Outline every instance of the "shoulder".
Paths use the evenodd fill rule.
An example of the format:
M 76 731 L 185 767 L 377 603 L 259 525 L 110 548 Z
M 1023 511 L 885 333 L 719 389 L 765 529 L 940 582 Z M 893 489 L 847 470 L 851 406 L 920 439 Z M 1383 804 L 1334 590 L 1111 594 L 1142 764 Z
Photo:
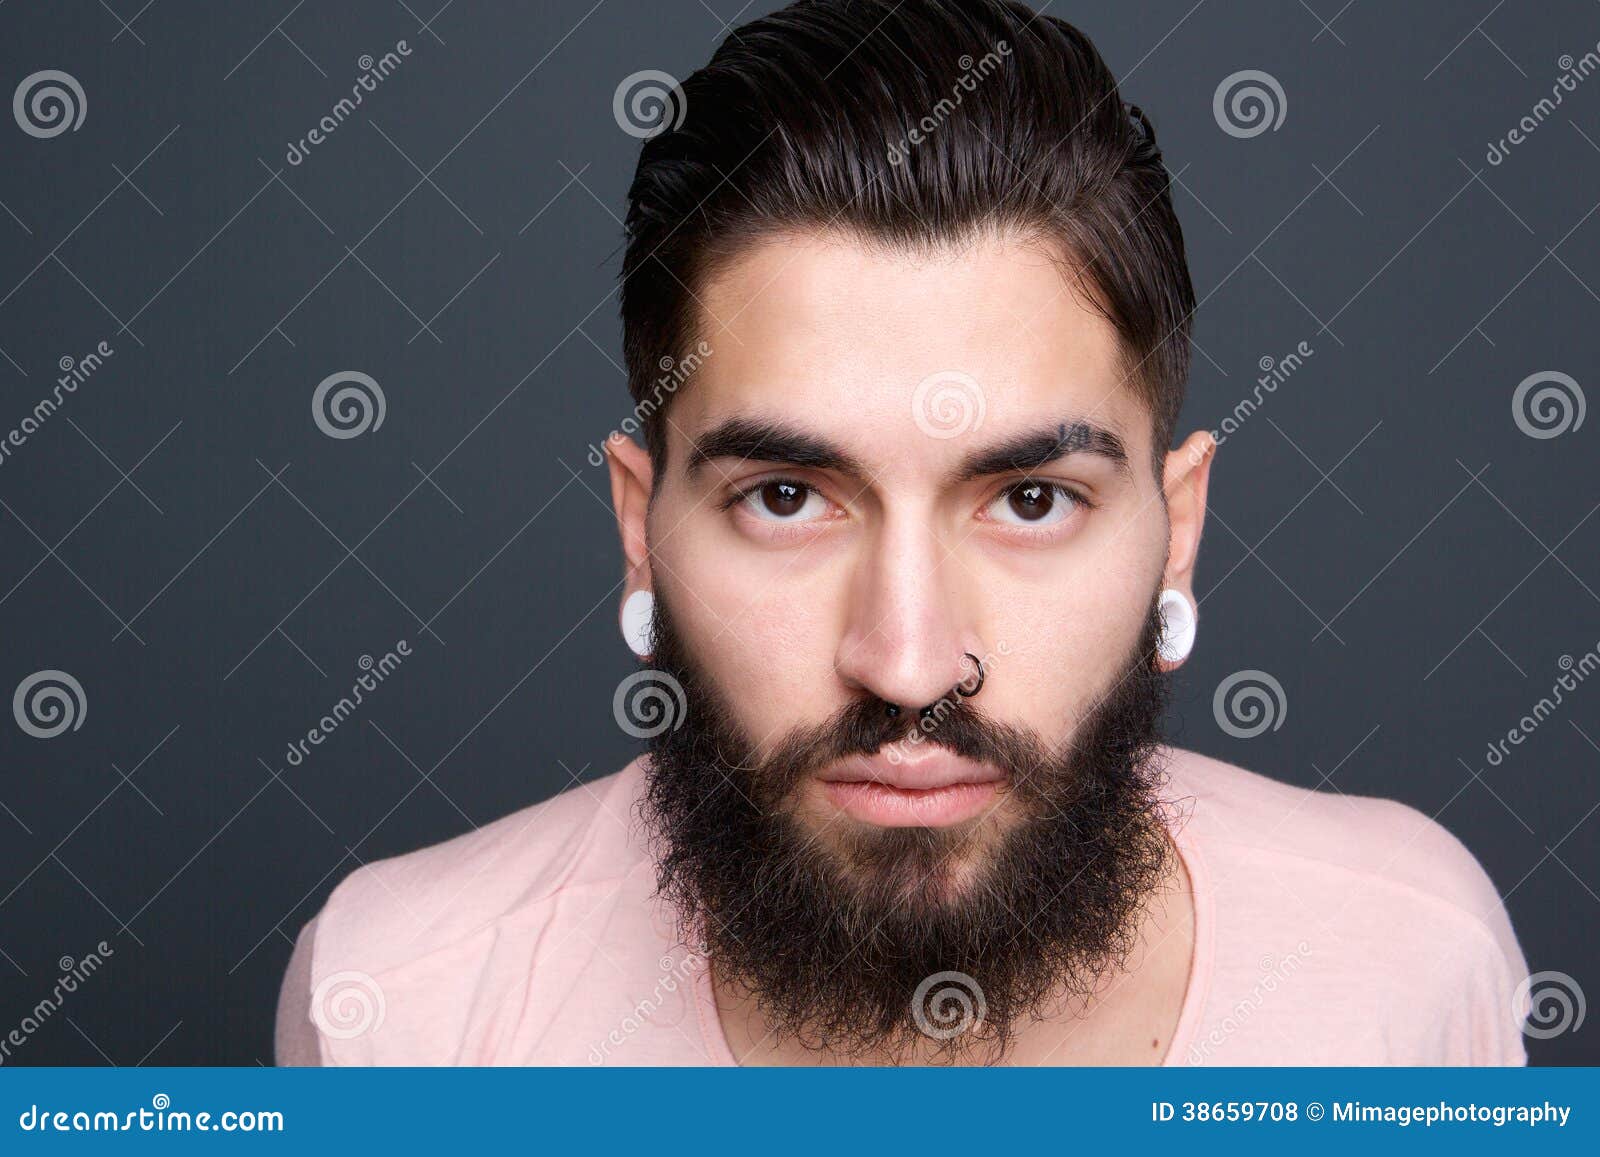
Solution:
M 1214 931 L 1213 957 L 1220 990 L 1249 1004 L 1262 985 L 1265 962 L 1278 952 L 1304 978 L 1278 1004 L 1297 1008 L 1303 1024 L 1317 1025 L 1327 1056 L 1367 1063 L 1521 1064 L 1526 1059 L 1519 1030 L 1526 1006 L 1519 990 L 1528 970 L 1498 889 L 1474 854 L 1439 821 L 1397 800 L 1301 788 L 1192 752 L 1169 749 L 1167 793 L 1180 841 L 1195 853 Z
M 336 887 L 315 920 L 314 968 L 321 973 L 330 965 L 376 975 L 457 944 L 492 925 L 550 903 L 572 890 L 610 885 L 649 861 L 635 824 L 635 805 L 642 772 L 637 760 L 620 771 L 593 782 L 574 785 L 555 796 L 449 840 L 357 868 Z
M 1170 748 L 1168 797 L 1202 835 L 1205 845 L 1232 854 L 1297 862 L 1339 877 L 1351 877 L 1414 893 L 1419 900 L 1455 909 L 1461 916 L 1487 925 L 1503 909 L 1498 891 L 1473 853 L 1443 825 L 1411 806 L 1392 799 L 1302 788 L 1193 752 Z
M 1435 962 L 1440 979 L 1509 993 L 1527 974 L 1527 966 L 1499 891 L 1478 859 L 1444 824 L 1397 800 L 1301 788 L 1197 753 L 1170 748 L 1168 796 L 1208 864 L 1219 899 L 1262 914 L 1257 926 L 1284 916 L 1309 917 L 1301 926 L 1333 929 L 1347 947 L 1362 946 L 1374 956 L 1396 961 L 1408 951 Z

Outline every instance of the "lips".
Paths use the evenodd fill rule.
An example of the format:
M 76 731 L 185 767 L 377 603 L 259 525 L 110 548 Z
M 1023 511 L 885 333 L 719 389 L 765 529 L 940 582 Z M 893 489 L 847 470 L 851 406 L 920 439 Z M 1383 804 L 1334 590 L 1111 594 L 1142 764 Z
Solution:
M 834 805 L 858 820 L 880 826 L 945 826 L 973 818 L 994 805 L 1006 778 L 995 769 L 938 749 L 931 749 L 912 758 L 901 757 L 892 762 L 883 752 L 863 757 L 853 757 L 821 773 L 821 788 Z

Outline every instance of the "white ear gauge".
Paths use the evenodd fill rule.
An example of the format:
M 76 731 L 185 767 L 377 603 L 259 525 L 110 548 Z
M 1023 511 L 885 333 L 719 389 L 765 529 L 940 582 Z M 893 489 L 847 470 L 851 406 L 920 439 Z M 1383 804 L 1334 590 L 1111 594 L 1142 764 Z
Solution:
M 637 590 L 630 594 L 621 606 L 620 625 L 623 636 L 630 649 L 636 656 L 643 658 L 650 654 L 654 615 L 654 596 L 649 590 Z
M 1170 663 L 1180 663 L 1188 657 L 1193 648 L 1197 631 L 1197 612 L 1189 598 L 1175 588 L 1166 588 L 1161 593 L 1158 605 L 1162 623 L 1162 628 L 1158 648 L 1160 658 Z

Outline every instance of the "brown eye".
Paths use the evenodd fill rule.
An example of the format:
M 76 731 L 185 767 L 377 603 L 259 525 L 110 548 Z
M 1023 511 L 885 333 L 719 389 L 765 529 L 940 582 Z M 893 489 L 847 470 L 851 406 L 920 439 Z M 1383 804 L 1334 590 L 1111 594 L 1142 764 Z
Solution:
M 988 516 L 995 521 L 1015 526 L 1029 526 L 1041 528 L 1058 524 L 1070 517 L 1083 502 L 1073 491 L 1058 483 L 1029 480 L 1023 480 L 1005 488 L 991 503 Z
M 1018 485 L 1010 491 L 1008 499 L 1011 511 L 1021 520 L 1031 522 L 1042 520 L 1049 516 L 1055 504 L 1055 496 L 1050 488 L 1038 483 L 1029 482 Z
M 804 507 L 809 494 L 807 489 L 794 483 L 785 481 L 774 481 L 763 485 L 760 490 L 760 499 L 765 510 L 776 517 L 787 518 L 799 513 Z
M 815 521 L 824 516 L 828 509 L 828 502 L 817 489 L 803 482 L 786 479 L 773 479 L 752 486 L 736 499 L 749 516 L 771 523 L 805 523 Z

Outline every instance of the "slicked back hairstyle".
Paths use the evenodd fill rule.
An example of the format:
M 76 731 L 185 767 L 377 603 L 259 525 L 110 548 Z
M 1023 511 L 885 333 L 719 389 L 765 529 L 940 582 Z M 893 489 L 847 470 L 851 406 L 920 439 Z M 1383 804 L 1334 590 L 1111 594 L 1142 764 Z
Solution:
M 663 357 L 679 358 L 702 338 L 715 348 L 714 324 L 700 314 L 695 296 L 718 269 L 762 238 L 803 231 L 829 231 L 912 252 L 963 241 L 1000 229 L 1046 245 L 1120 336 L 1127 382 L 1153 415 L 1157 472 L 1172 441 L 1190 362 L 1189 330 L 1194 297 L 1166 171 L 1148 119 L 1122 99 L 1107 65 L 1084 34 L 1066 22 L 1003 0 L 804 0 L 731 31 L 707 65 L 682 82 L 682 121 L 645 141 L 629 193 L 621 301 L 627 373 L 657 475 L 665 468 L 665 403 L 659 385 Z

